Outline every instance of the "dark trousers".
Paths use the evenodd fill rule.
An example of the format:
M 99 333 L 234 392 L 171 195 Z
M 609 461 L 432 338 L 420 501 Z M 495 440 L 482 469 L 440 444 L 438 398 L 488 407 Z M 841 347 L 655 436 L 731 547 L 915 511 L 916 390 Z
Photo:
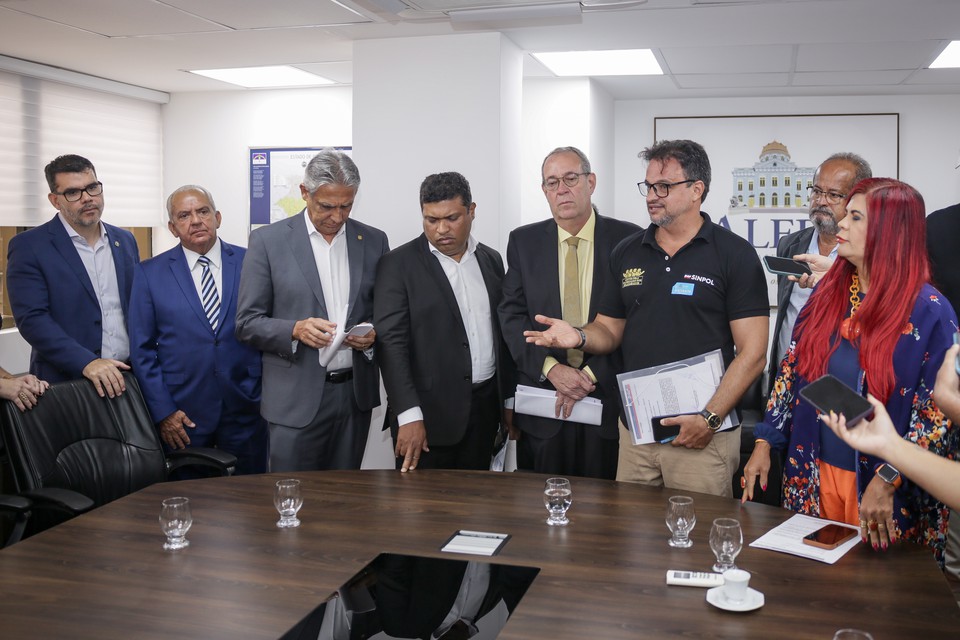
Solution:
M 599 426 L 576 423 L 565 423 L 559 433 L 551 438 L 539 438 L 523 431 L 518 444 L 518 466 L 539 473 L 567 476 L 578 476 L 612 480 L 616 478 L 619 450 L 619 440 L 611 440 L 599 437 Z
M 269 422 L 270 440 L 270 471 L 276 472 L 345 469 L 359 469 L 363 458 L 372 411 L 362 411 L 357 407 L 351 380 L 338 383 L 324 381 L 323 400 L 317 414 L 310 423 L 302 428 L 296 428 Z
M 430 444 L 428 439 L 429 452 L 422 452 L 417 465 L 417 469 L 446 469 L 489 470 L 494 443 L 501 416 L 495 377 L 480 384 L 473 389 L 468 423 L 463 437 L 457 444 L 449 446 L 437 446 Z M 402 467 L 403 458 L 398 458 L 396 464 L 398 469 Z M 396 430 L 392 429 L 394 443 L 396 443 Z
M 236 456 L 237 462 L 234 474 L 241 475 L 265 473 L 267 469 L 270 447 L 267 423 L 258 412 L 252 413 L 248 412 L 230 411 L 225 405 L 222 411 L 220 423 L 214 431 L 204 434 L 199 434 L 188 428 L 186 430 L 191 442 L 188 448 L 197 447 L 216 448 Z M 185 467 L 172 473 L 170 479 L 179 480 L 206 477 L 210 473 L 203 468 Z M 172 450 L 164 444 L 165 451 Z

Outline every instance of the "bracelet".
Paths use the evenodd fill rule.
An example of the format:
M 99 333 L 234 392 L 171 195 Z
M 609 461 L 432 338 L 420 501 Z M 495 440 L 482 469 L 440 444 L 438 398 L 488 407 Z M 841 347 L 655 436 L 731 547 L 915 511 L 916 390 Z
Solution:
M 582 328 L 574 327 L 575 330 L 579 333 L 580 339 L 580 343 L 574 348 L 578 350 L 582 350 L 585 345 L 587 340 L 586 335 Z

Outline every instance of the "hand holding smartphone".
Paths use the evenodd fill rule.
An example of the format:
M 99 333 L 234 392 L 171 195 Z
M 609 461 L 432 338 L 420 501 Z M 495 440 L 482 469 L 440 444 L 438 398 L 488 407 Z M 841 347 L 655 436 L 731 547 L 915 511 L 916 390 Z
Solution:
M 800 390 L 800 395 L 822 413 L 827 414 L 831 411 L 837 414 L 843 414 L 846 419 L 846 426 L 850 428 L 856 425 L 860 420 L 871 415 L 873 409 L 871 404 L 862 396 L 834 376 L 827 374 L 816 380 Z
M 370 323 L 361 323 L 354 326 L 347 331 L 347 336 L 363 336 L 370 332 L 375 327 Z
M 681 425 L 663 425 L 662 420 L 669 418 L 678 417 L 682 415 L 694 415 L 694 413 L 682 413 L 653 417 L 651 420 L 654 439 L 658 444 L 667 444 L 671 442 L 680 434 Z
M 773 274 L 779 275 L 799 277 L 812 274 L 812 270 L 807 263 L 796 260 L 774 256 L 764 256 L 763 260 L 768 271 Z

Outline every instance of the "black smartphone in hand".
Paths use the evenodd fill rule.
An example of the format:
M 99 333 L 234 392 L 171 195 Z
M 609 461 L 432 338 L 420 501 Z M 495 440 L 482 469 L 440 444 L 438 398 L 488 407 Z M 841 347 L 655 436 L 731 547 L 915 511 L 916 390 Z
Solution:
M 779 275 L 800 277 L 804 275 L 812 274 L 812 270 L 807 263 L 791 259 L 774 256 L 764 256 L 763 260 L 768 271 L 773 274 Z
M 867 399 L 835 377 L 828 373 L 800 390 L 800 395 L 822 413 L 827 414 L 832 410 L 835 414 L 844 414 L 847 428 L 852 427 L 862 419 L 871 415 L 873 408 Z

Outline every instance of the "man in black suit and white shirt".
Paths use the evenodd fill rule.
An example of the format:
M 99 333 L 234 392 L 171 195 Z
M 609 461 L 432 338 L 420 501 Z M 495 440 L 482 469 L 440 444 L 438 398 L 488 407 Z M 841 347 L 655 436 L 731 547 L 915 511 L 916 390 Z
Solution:
M 809 214 L 812 225 L 783 237 L 778 243 L 776 256 L 804 260 L 810 262 L 817 256 L 823 256 L 832 261 L 836 256 L 838 223 L 846 214 L 845 210 L 846 196 L 856 183 L 872 176 L 870 165 L 861 157 L 855 154 L 843 152 L 832 155 L 819 166 L 815 172 L 812 186 L 808 187 L 809 199 Z M 797 285 L 797 278 L 780 275 L 778 279 L 778 307 L 770 353 L 767 390 L 771 390 L 781 362 L 789 347 L 794 326 L 800 311 L 810 296 L 811 288 Z M 804 276 L 803 285 L 809 276 Z
M 623 370 L 620 352 L 596 357 L 566 350 L 544 348 L 525 342 L 523 332 L 540 326 L 533 319 L 537 312 L 559 318 L 572 294 L 581 312 L 572 321 L 578 327 L 594 319 L 604 279 L 609 277 L 609 257 L 617 242 L 641 229 L 634 224 L 598 215 L 591 202 L 597 179 L 585 154 L 572 146 L 552 150 L 542 163 L 542 189 L 552 212 L 552 219 L 518 228 L 511 233 L 507 251 L 508 267 L 499 314 L 506 340 L 517 365 L 519 383 L 557 391 L 560 412 L 587 395 L 602 399 L 604 409 L 600 427 L 520 414 L 515 416 L 516 427 L 522 432 L 518 455 L 521 464 L 531 464 L 535 472 L 615 479 L 617 466 L 619 397 L 615 376 Z M 569 263 L 571 281 L 565 278 Z
M 457 172 L 429 175 L 421 185 L 420 196 L 424 234 L 384 256 L 378 264 L 374 294 L 374 323 L 376 327 L 378 356 L 388 399 L 388 417 L 400 471 L 429 468 L 488 469 L 499 423 L 509 423 L 508 412 L 502 410 L 505 394 L 512 395 L 512 362 L 502 341 L 496 315 L 504 270 L 499 253 L 475 240 L 470 234 L 476 208 L 467 180 Z

